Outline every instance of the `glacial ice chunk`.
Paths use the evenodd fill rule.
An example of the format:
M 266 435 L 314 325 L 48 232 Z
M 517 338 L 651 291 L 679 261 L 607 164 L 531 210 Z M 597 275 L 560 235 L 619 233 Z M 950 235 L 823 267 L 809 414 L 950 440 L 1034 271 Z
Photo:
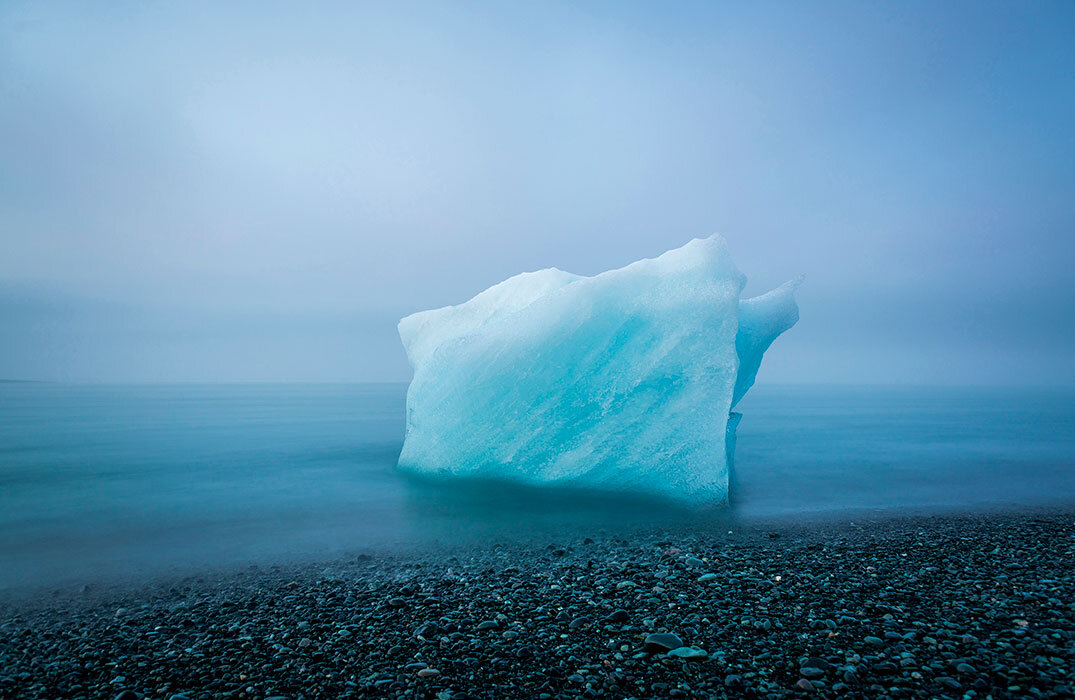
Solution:
M 406 438 L 398 463 L 402 470 L 428 475 L 469 476 L 539 485 L 561 485 L 602 490 L 648 493 L 688 502 L 726 503 L 737 416 L 729 422 L 731 409 L 753 383 L 765 349 L 799 317 L 794 298 L 797 279 L 755 299 L 739 300 L 746 279 L 733 264 L 724 239 L 716 235 L 590 278 L 552 269 L 520 274 L 490 288 L 463 304 L 412 314 L 399 321 L 399 333 L 415 373 L 407 394 Z

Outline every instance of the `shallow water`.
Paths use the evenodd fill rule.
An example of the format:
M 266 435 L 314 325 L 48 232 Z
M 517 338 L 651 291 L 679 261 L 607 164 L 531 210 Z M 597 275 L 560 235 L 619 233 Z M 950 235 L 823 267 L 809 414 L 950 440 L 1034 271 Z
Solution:
M 296 385 L 156 385 L 120 386 L 0 383 L 0 587 L 55 585 L 168 571 L 193 572 L 205 567 L 319 557 L 371 548 L 540 537 L 669 523 L 778 516 L 810 518 L 862 509 L 979 509 L 1075 503 L 1075 392 L 1068 390 L 894 387 L 758 386 L 742 401 L 732 513 L 686 513 L 656 502 L 485 486 L 446 488 L 405 479 L 392 469 L 403 438 L 404 384 Z

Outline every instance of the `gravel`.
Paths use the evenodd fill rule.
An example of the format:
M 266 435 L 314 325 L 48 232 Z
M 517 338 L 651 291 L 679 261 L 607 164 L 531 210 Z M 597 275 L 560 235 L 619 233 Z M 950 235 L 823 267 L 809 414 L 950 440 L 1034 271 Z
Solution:
M 273 567 L 73 593 L 45 592 L 0 601 L 0 698 L 239 700 L 394 697 L 463 700 L 470 698 L 714 698 L 735 697 L 946 698 L 1034 698 L 1070 696 L 1075 686 L 1075 600 L 1071 570 L 1075 545 L 1075 513 L 1055 511 L 1018 514 L 906 516 L 851 523 L 738 525 L 705 532 L 667 529 L 624 536 L 585 531 L 572 540 L 354 558 L 317 565 Z

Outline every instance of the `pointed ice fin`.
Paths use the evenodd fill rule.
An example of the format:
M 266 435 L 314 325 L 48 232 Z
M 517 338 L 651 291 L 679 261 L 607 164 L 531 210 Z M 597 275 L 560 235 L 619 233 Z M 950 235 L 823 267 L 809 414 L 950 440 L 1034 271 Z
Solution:
M 739 301 L 739 323 L 736 338 L 736 349 L 739 359 L 739 368 L 732 399 L 733 408 L 754 383 L 764 353 L 775 339 L 798 321 L 799 311 L 794 295 L 804 278 L 800 276 L 762 295 Z

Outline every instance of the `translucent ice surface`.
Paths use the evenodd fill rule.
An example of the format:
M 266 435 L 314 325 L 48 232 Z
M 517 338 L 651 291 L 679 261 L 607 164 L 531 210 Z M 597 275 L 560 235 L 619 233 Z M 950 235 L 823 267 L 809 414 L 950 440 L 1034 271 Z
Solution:
M 399 321 L 399 332 L 415 374 L 407 394 L 406 439 L 398 462 L 401 469 L 427 475 L 470 476 L 526 483 L 645 493 L 696 503 L 726 503 L 736 418 L 729 424 L 730 411 L 754 381 L 764 352 L 778 335 L 797 322 L 796 280 L 755 299 L 739 299 L 746 280 L 732 262 L 724 239 L 716 236 L 588 278 L 553 269 L 520 274 L 488 289 L 463 304 L 413 314 Z

